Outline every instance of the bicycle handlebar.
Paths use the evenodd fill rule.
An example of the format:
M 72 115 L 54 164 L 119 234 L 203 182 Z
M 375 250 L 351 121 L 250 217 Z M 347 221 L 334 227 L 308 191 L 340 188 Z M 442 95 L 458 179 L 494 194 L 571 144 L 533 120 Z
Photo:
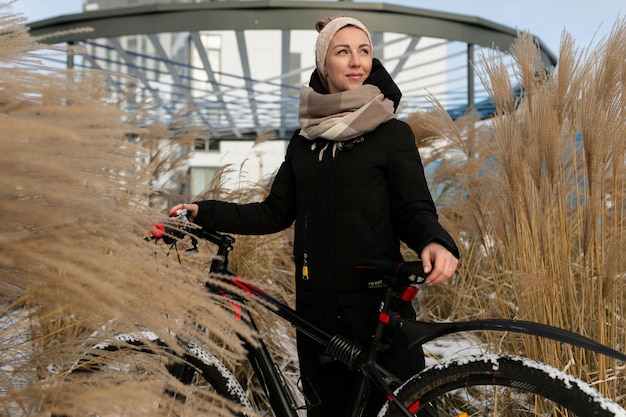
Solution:
M 225 243 L 233 244 L 235 240 L 232 236 L 221 234 L 217 232 L 208 231 L 200 227 L 189 221 L 186 209 L 182 209 L 173 213 L 166 221 L 153 225 L 151 232 L 152 239 L 163 239 L 166 243 L 170 244 L 182 239 L 187 235 L 191 235 L 201 239 L 206 240 L 221 247 Z
M 401 261 L 401 262 L 377 259 L 359 259 L 355 267 L 358 269 L 375 269 L 396 277 L 402 280 L 407 280 L 413 283 L 420 284 L 424 282 L 427 275 L 423 269 L 423 265 L 421 261 Z
M 223 261 L 218 265 L 222 268 L 227 267 L 227 255 L 232 250 L 235 239 L 229 235 L 206 230 L 189 221 L 187 217 L 187 210 L 181 209 L 170 215 L 169 219 L 162 223 L 153 225 L 152 234 L 153 239 L 163 239 L 165 243 L 172 244 L 191 235 L 194 250 L 198 248 L 194 238 L 206 240 L 218 246 L 218 251 L 217 255 L 222 257 Z M 401 262 L 379 259 L 360 259 L 354 267 L 358 269 L 378 270 L 388 279 L 400 284 L 423 284 L 426 278 L 421 261 Z

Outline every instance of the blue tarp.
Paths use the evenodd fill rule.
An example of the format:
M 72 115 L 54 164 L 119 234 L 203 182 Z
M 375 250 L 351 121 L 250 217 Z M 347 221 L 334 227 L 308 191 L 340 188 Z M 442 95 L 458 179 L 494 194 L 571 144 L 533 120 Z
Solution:
M 489 98 L 475 103 L 475 108 L 479 115 L 481 120 L 489 118 L 493 116 L 496 111 L 496 107 L 492 100 Z M 448 113 L 454 121 L 466 114 L 468 110 L 468 106 L 461 106 L 448 110 Z M 512 93 L 516 101 L 520 98 L 523 92 L 523 86 L 515 86 L 512 91 Z

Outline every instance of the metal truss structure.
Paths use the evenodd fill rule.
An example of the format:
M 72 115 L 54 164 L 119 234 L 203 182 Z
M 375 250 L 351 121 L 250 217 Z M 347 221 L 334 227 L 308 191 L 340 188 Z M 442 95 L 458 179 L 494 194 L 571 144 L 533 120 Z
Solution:
M 318 18 L 324 16 L 349 15 L 364 21 L 373 35 L 374 55 L 380 58 L 404 93 L 399 118 L 432 107 L 431 94 L 437 97 L 454 118 L 473 107 L 487 117 L 493 107 L 477 77 L 475 63 L 484 54 L 495 54 L 506 62 L 511 59 L 507 52 L 518 36 L 517 30 L 480 18 L 380 3 L 265 0 L 161 4 L 92 11 L 49 19 L 28 24 L 32 35 L 49 44 L 66 43 L 79 47 L 80 52 L 67 55 L 66 66 L 114 70 L 131 76 L 143 97 L 149 97 L 156 106 L 158 117 L 168 120 L 181 112 L 205 126 L 212 138 L 249 139 L 265 131 L 275 131 L 278 138 L 283 138 L 297 128 L 298 94 L 300 85 L 305 83 L 314 67 L 310 59 L 293 59 L 294 46 L 306 32 L 314 39 L 313 25 Z M 232 38 L 232 47 L 221 51 L 237 63 L 230 69 L 213 67 L 203 35 L 217 32 Z M 275 34 L 277 52 L 275 58 L 259 59 L 255 38 L 269 31 Z M 124 39 L 139 36 L 148 46 L 149 53 L 132 47 Z M 542 58 L 548 68 L 556 65 L 556 59 L 549 50 L 542 50 Z M 176 37 L 184 40 L 183 55 L 171 52 Z M 112 75 L 108 88 L 122 88 Z M 313 42 L 301 47 L 313 51 Z M 514 72 L 511 68 L 512 85 L 516 85 Z M 162 34 L 171 34 L 166 42 Z M 76 32 L 75 28 L 91 28 Z

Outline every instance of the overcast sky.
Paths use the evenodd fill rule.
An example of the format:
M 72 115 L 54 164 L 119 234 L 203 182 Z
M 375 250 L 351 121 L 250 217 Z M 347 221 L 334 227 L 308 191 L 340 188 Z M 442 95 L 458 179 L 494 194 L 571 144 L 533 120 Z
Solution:
M 626 2 L 622 0 L 455 0 L 353 0 L 357 2 L 380 2 L 476 16 L 507 26 L 522 30 L 527 30 L 537 37 L 554 53 L 558 53 L 560 40 L 564 29 L 573 35 L 577 46 L 588 47 L 594 38 L 598 39 L 609 33 L 617 21 L 623 24 L 626 11 Z M 84 0 L 17 0 L 9 10 L 23 14 L 29 22 L 66 14 L 81 13 Z

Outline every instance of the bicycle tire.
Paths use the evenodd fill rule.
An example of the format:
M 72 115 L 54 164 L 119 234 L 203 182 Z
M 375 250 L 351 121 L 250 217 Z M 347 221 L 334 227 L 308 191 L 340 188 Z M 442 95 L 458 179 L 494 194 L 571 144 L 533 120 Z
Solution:
M 417 417 L 495 416 L 500 417 L 542 416 L 615 417 L 626 417 L 626 411 L 600 394 L 584 382 L 549 366 L 524 358 L 512 356 L 483 355 L 455 359 L 430 367 L 412 377 L 395 391 L 400 401 Z M 403 415 L 399 409 L 387 402 L 378 415 L 386 417 L 398 417 Z
M 196 345 L 190 343 L 188 347 L 188 353 L 185 355 L 183 364 L 186 368 L 182 374 L 175 375 L 182 383 L 190 383 L 189 376 L 190 371 L 196 371 L 215 391 L 220 396 L 225 399 L 241 406 L 246 409 L 251 410 L 252 405 L 248 397 L 247 392 L 227 366 L 222 363 L 216 356 Z M 239 416 L 246 416 L 246 413 L 240 413 Z
M 222 408 L 226 407 L 233 410 L 232 405 L 239 406 L 240 412 L 232 412 L 238 417 L 247 417 L 252 415 L 252 405 L 247 396 L 247 392 L 234 375 L 216 356 L 192 343 L 187 344 L 186 352 L 179 356 L 171 357 L 167 360 L 144 343 L 145 339 L 157 344 L 162 344 L 156 336 L 149 332 L 144 332 L 140 334 L 123 334 L 115 337 L 125 344 L 111 344 L 106 342 L 95 345 L 75 366 L 67 375 L 83 375 L 87 373 L 98 373 L 105 369 L 109 371 L 128 373 L 140 373 L 144 379 L 149 377 L 141 366 L 149 357 L 165 366 L 168 372 L 180 382 L 185 385 L 192 386 L 195 393 L 193 397 L 198 401 L 218 401 L 217 407 Z M 169 396 L 187 404 L 191 399 L 171 388 L 164 390 Z M 117 358 L 112 363 L 109 357 L 104 363 L 98 359 L 101 355 L 110 356 L 106 353 L 116 353 Z M 96 416 L 101 415 L 96 412 L 91 413 Z M 53 417 L 60 414 L 53 413 Z M 138 355 L 145 359 L 140 359 Z

